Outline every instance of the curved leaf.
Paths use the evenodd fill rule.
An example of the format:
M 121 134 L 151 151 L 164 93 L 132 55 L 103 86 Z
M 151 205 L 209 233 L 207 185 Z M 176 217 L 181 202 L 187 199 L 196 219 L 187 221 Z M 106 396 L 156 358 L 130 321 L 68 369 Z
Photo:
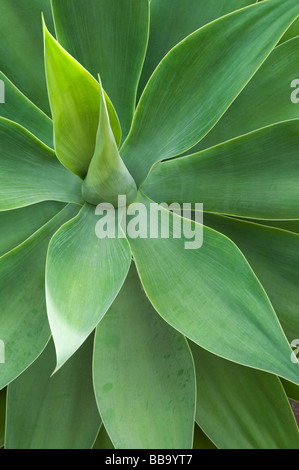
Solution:
M 149 0 L 78 0 L 74 2 L 70 0 L 52 0 L 57 36 L 61 45 L 87 69 L 95 77 L 100 74 L 104 88 L 110 97 L 117 111 L 122 128 L 124 138 L 129 130 L 135 106 L 136 91 L 147 45 L 149 16 Z
M 63 209 L 63 204 L 58 202 L 45 202 L 18 209 L 0 212 L 0 224 L 1 228 L 0 235 L 0 257 L 23 242 L 42 226 L 57 214 L 61 210 Z
M 52 32 L 54 28 L 53 24 L 50 0 L 30 0 L 30 3 L 23 0 L 1 0 L 0 5 L 0 33 L 1 37 L 0 48 L 0 69 L 33 103 L 50 116 L 50 110 L 46 87 L 43 52 L 43 38 L 41 14 L 43 13 Z
M 147 232 L 147 237 L 128 238 L 142 283 L 149 298 L 155 308 L 168 323 L 197 344 L 213 353 L 238 363 L 277 374 L 299 385 L 299 364 L 293 364 L 290 358 L 291 349 L 278 321 L 272 306 L 261 285 L 244 257 L 235 244 L 223 235 L 213 230 L 169 212 L 165 208 L 154 206 L 140 191 L 138 200 L 147 210 L 141 210 L 138 219 L 140 226 L 151 227 L 151 217 L 158 226 L 158 238 L 153 238 Z M 203 243 L 200 249 L 186 249 L 185 243 L 188 238 L 197 237 L 203 232 Z M 169 239 L 161 236 L 169 228 Z
M 8 386 L 6 446 L 7 449 L 90 449 L 99 429 L 101 422 L 95 400 L 92 382 L 92 371 L 91 367 L 93 344 L 92 337 L 86 342 L 68 363 L 65 367 L 51 378 L 51 373 L 55 364 L 55 351 L 52 340 L 47 346 L 40 356 L 24 373 Z
M 108 112 L 101 83 L 99 86 L 101 96 L 100 113 L 99 122 L 94 151 L 82 189 L 82 193 L 86 201 L 92 204 L 96 204 L 108 201 L 117 207 L 118 201 L 118 195 L 126 195 L 128 205 L 136 198 L 137 189 L 134 181 L 124 164 L 119 154 L 116 142 L 111 129 Z
M 296 118 L 299 118 L 299 106 L 296 106 L 291 100 L 291 95 L 292 91 L 291 84 L 294 79 L 297 75 L 299 56 L 299 37 L 291 40 L 280 46 L 275 48 L 262 66 L 216 125 L 201 142 L 194 147 L 189 153 L 194 153 L 263 127 L 279 122 Z
M 225 16 L 207 25 L 193 33 L 171 50 L 158 66 L 147 85 L 137 107 L 130 133 L 122 148 L 121 156 L 137 184 L 141 183 L 154 163 L 160 160 L 169 158 L 188 150 L 204 137 L 217 122 L 265 60 L 288 26 L 299 14 L 299 4 L 297 0 L 269 0 L 262 3 L 252 5 Z
M 234 241 L 244 254 L 264 287 L 273 305 L 285 333 L 290 342 L 299 336 L 299 319 L 298 314 L 299 294 L 298 290 L 299 276 L 298 270 L 299 258 L 299 236 L 293 233 L 261 225 L 221 216 L 210 214 L 206 214 L 204 218 L 204 223 L 210 227 L 224 234 Z
M 159 63 L 168 52 L 172 48 L 182 40 L 199 28 L 212 21 L 235 10 L 245 7 L 255 2 L 255 0 L 227 0 L 223 1 L 215 0 L 188 0 L 188 4 L 179 0 L 151 0 L 150 7 L 150 31 L 149 40 L 146 57 L 141 77 L 140 90 L 144 88 L 151 74 Z
M 199 426 L 195 423 L 194 432 L 194 436 L 193 449 L 217 449 L 217 448 L 213 442 L 209 439 Z
M 101 97 L 99 83 L 71 56 L 63 49 L 49 32 L 44 23 L 45 63 L 47 84 L 54 126 L 54 141 L 57 157 L 65 167 L 82 178 L 86 175 L 94 150 L 99 119 Z M 117 115 L 109 98 L 105 96 L 111 125 L 117 145 L 119 145 L 121 137 L 121 131 Z
M 298 180 L 299 164 L 298 156 L 299 152 L 299 119 L 276 124 L 240 137 L 190 156 L 178 158 L 171 161 L 157 164 L 141 188 L 150 197 L 159 202 L 202 202 L 205 212 L 214 212 L 243 217 L 266 219 L 288 219 L 299 218 L 299 208 L 298 204 L 299 192 Z
M 97 327 L 95 339 L 93 375 L 96 398 L 104 424 L 116 448 L 125 449 L 188 449 L 192 448 L 195 398 L 195 385 L 192 359 L 185 338 L 175 331 L 160 318 L 146 298 L 133 264 L 127 279 L 118 296 L 103 319 Z
M 1 286 L 0 297 L 1 308 L 0 312 L 1 328 L 0 335 L 5 347 L 5 362 L 0 364 L 0 389 L 16 378 L 21 372 L 31 364 L 42 351 L 49 339 L 50 333 L 46 312 L 45 295 L 45 263 L 47 250 L 50 238 L 61 225 L 77 213 L 77 206 L 69 205 L 21 245 L 0 258 L 0 282 Z
M 5 102 L 0 104 L 0 116 L 16 122 L 24 127 L 38 138 L 44 143 L 53 149 L 53 125 L 51 119 L 38 108 L 22 94 L 4 74 L 0 72 L 0 80 L 2 80 L 4 84 L 5 98 Z
M 92 448 L 93 449 L 111 450 L 115 448 L 114 447 L 108 434 L 103 424 L 102 423 L 100 430 Z
M 214 355 L 191 343 L 191 348 L 195 362 L 197 385 L 197 400 L 196 421 L 220 449 L 299 449 L 299 438 L 298 429 L 292 412 L 286 396 L 278 378 L 274 376 L 227 361 Z
M 82 203 L 81 188 L 81 180 L 66 170 L 56 158 L 54 152 L 22 127 L 17 124 L 0 117 L 0 210 L 5 210 L 18 208 L 39 202 L 48 200 L 78 203 Z
M 131 262 L 131 253 L 127 240 L 123 238 L 107 238 L 99 239 L 96 234 L 97 219 L 94 206 L 86 204 L 82 208 L 77 217 L 63 226 L 55 235 L 50 242 L 46 267 L 46 295 L 48 316 L 57 354 L 57 365 L 56 370 L 61 367 L 63 363 L 69 359 L 89 335 L 106 312 L 123 284 Z M 114 217 L 114 211 L 108 211 L 108 217 Z

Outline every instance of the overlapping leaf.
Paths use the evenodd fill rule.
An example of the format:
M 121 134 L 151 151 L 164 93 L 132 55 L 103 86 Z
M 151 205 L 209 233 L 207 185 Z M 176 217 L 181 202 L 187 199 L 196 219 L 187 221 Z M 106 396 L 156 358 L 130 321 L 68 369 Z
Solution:
M 215 356 L 191 343 L 191 348 L 195 363 L 197 383 L 197 400 L 196 421 L 219 448 L 224 449 L 299 449 L 299 435 L 296 423 L 286 396 L 278 378 L 266 373 L 238 365 Z
M 101 98 L 99 84 L 82 66 L 59 45 L 44 25 L 45 61 L 47 84 L 54 126 L 54 140 L 56 155 L 65 167 L 82 178 L 86 176 L 89 164 L 93 155 L 99 119 Z M 111 126 L 118 146 L 121 138 L 121 131 L 117 116 L 110 100 L 106 96 L 106 100 Z
M 103 84 L 117 111 L 120 121 L 124 138 L 128 133 L 134 111 L 137 85 L 143 62 L 148 38 L 149 8 L 149 0 L 78 0 L 74 2 L 70 0 L 52 0 L 55 23 L 58 39 L 61 45 L 87 69 L 95 77 L 100 74 Z
M 1 285 L 0 300 L 1 339 L 4 343 L 5 349 L 5 362 L 0 364 L 0 389 L 16 378 L 19 374 L 35 360 L 45 346 L 50 336 L 50 332 L 47 318 L 45 296 L 45 263 L 48 244 L 51 237 L 59 227 L 77 213 L 77 206 L 69 205 L 17 248 L 0 258 L 0 281 Z
M 220 233 L 190 221 L 188 237 L 200 235 L 202 229 L 204 242 L 200 249 L 185 249 L 186 237 L 182 229 L 183 220 L 177 215 L 160 208 L 161 217 L 158 223 L 159 237 L 129 238 L 136 265 L 146 292 L 154 307 L 168 323 L 202 347 L 229 360 L 277 374 L 299 385 L 299 364 L 293 364 L 290 359 L 291 350 L 271 305 L 261 285 L 242 254 L 233 242 Z M 150 222 L 151 212 L 158 212 L 158 208 L 150 207 L 150 200 L 140 193 L 138 200 L 147 208 L 146 212 L 140 210 L 139 221 L 144 227 Z M 162 238 L 161 233 L 164 228 L 170 229 L 169 238 Z
M 192 155 L 157 164 L 150 174 L 142 187 L 143 191 L 153 199 L 160 202 L 202 202 L 206 211 L 253 218 L 268 219 L 288 219 L 299 218 L 299 208 L 298 204 L 299 192 L 298 182 L 299 162 L 298 158 L 299 150 L 299 120 L 295 119 L 270 126 L 203 151 Z
M 90 337 L 63 369 L 51 378 L 51 374 L 55 365 L 55 352 L 52 340 L 47 346 L 38 359 L 19 377 L 8 387 L 6 449 L 90 449 L 98 432 L 101 422 L 98 412 L 93 391 L 91 362 L 93 345 L 93 337 Z
M 121 155 L 130 172 L 138 184 L 142 182 L 152 165 L 157 161 L 175 156 L 192 147 L 210 131 L 265 60 L 288 26 L 299 14 L 299 5 L 297 0 L 269 0 L 237 11 L 223 17 L 196 31 L 171 50 L 158 66 L 151 78 L 139 102 L 130 133 L 122 148 Z
M 96 232 L 97 219 L 94 206 L 85 204 L 77 217 L 61 227 L 52 239 L 49 246 L 46 270 L 46 293 L 48 316 L 57 354 L 57 369 L 69 359 L 89 335 L 106 312 L 116 296 L 126 277 L 131 261 L 131 253 L 127 240 L 123 238 L 98 238 Z M 114 211 L 110 211 L 106 217 L 114 217 Z
M 145 448 L 190 449 L 192 445 L 193 432 L 195 389 L 193 363 L 185 338 L 165 323 L 154 310 L 146 298 L 134 266 L 133 266 L 119 295 L 97 328 L 95 340 L 94 361 L 94 382 L 97 401 L 104 424 L 116 448 L 129 449 Z

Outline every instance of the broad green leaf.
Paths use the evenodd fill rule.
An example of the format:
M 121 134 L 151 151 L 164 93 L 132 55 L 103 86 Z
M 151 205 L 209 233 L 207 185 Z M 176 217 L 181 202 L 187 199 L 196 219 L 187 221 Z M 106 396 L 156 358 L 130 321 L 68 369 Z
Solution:
M 90 334 L 106 312 L 115 298 L 125 279 L 131 262 L 131 253 L 127 240 L 123 238 L 98 238 L 96 231 L 96 226 L 98 222 L 94 206 L 85 204 L 76 218 L 63 226 L 55 235 L 50 242 L 46 267 L 46 293 L 48 316 L 57 354 L 57 365 L 56 370 L 70 358 Z M 107 211 L 107 218 L 114 218 L 114 211 Z
M 114 449 L 113 443 L 112 442 L 103 424 L 102 424 L 99 432 L 94 444 L 92 448 L 95 449 L 110 450 Z
M 240 220 L 211 214 L 204 214 L 204 224 L 224 234 L 234 241 L 243 253 L 253 269 L 266 291 L 276 312 L 285 333 L 290 342 L 294 339 L 299 337 L 299 318 L 298 314 L 299 294 L 298 288 L 299 280 L 299 274 L 298 270 L 299 260 L 299 235 L 286 231 Z
M 101 83 L 99 86 L 101 97 L 99 122 L 96 139 L 94 154 L 90 163 L 87 174 L 82 189 L 82 193 L 85 200 L 92 204 L 97 204 L 100 202 L 111 202 L 116 208 L 118 203 L 118 195 L 126 195 L 127 204 L 131 203 L 136 197 L 137 191 L 136 185 L 132 177 L 125 166 L 119 154 L 116 142 L 110 125 L 108 112 Z
M 255 0 L 188 0 L 188 3 L 178 0 L 151 0 L 150 7 L 150 33 L 148 46 L 145 63 L 142 72 L 140 84 L 140 90 L 144 88 L 150 76 L 156 67 L 166 54 L 179 42 L 199 28 L 212 21 L 235 10 L 245 7 L 255 2 Z
M 4 118 L 0 118 L 0 211 L 18 208 L 48 200 L 82 204 L 81 187 L 81 180 L 65 169 L 56 158 L 54 152 L 21 126 Z
M 53 148 L 53 125 L 51 119 L 38 108 L 20 92 L 4 74 L 0 72 L 0 79 L 4 84 L 4 101 L 6 102 L 0 104 L 0 116 L 16 122 L 24 127 L 32 133 L 48 146 Z
M 217 448 L 213 442 L 209 439 L 199 426 L 195 423 L 194 432 L 193 450 L 194 449 L 217 449 Z
M 135 107 L 136 91 L 147 45 L 149 20 L 149 0 L 75 0 L 52 0 L 55 23 L 58 39 L 61 45 L 74 57 L 95 77 L 100 74 L 103 84 L 117 111 L 120 121 L 124 138 L 128 134 Z
M 256 223 L 260 223 L 263 225 L 265 225 L 274 227 L 299 234 L 299 220 L 254 220 L 252 221 Z
M 282 44 L 273 50 L 268 58 L 217 124 L 199 144 L 194 147 L 189 153 L 194 153 L 263 127 L 279 122 L 296 118 L 299 118 L 299 106 L 293 103 L 291 99 L 291 94 L 294 90 L 290 85 L 298 75 L 299 47 L 299 37 Z
M 4 211 L 0 212 L 0 224 L 1 228 L 0 235 L 0 257 L 23 242 L 42 226 L 58 213 L 63 208 L 63 204 L 58 202 L 52 202 L 50 201 L 37 204 L 22 208 L 9 211 Z
M 86 342 L 68 363 L 58 373 L 51 377 L 52 372 L 55 365 L 55 351 L 52 340 L 38 358 L 24 373 L 8 386 L 6 449 L 90 449 L 98 432 L 101 422 L 94 395 L 92 380 L 92 362 L 93 338 L 89 338 Z
M 64 166 L 82 178 L 86 176 L 89 164 L 93 155 L 99 119 L 101 97 L 99 83 L 71 56 L 63 49 L 49 32 L 44 23 L 45 63 L 47 84 L 54 126 L 54 143 L 57 156 Z M 118 146 L 121 138 L 121 131 L 117 115 L 110 100 L 106 96 L 106 100 L 111 126 Z
M 140 226 L 152 228 L 160 212 L 156 239 L 149 232 L 145 238 L 129 236 L 129 241 L 139 274 L 148 297 L 155 308 L 168 323 L 197 344 L 213 353 L 238 363 L 277 374 L 299 385 L 299 365 L 290 362 L 291 349 L 278 321 L 272 306 L 260 283 L 241 252 L 233 242 L 218 232 L 156 206 L 140 192 L 135 209 L 140 211 L 140 215 L 135 215 Z M 186 240 L 193 237 L 194 246 L 186 248 Z M 202 247 L 196 249 L 202 233 L 203 239 Z M 166 230 L 169 230 L 169 237 L 164 239 Z M 136 222 L 133 217 L 129 223 Z
M 281 40 L 281 42 L 284 42 L 290 39 L 299 35 L 299 19 L 297 19 L 289 28 Z
M 299 192 L 298 180 L 299 162 L 298 158 L 299 150 L 299 119 L 276 124 L 245 135 L 214 147 L 192 155 L 157 164 L 148 177 L 142 189 L 148 196 L 159 202 L 202 202 L 205 212 L 214 212 L 243 217 L 263 219 L 288 219 L 299 218 L 299 208 L 298 204 Z
M 0 389 L 16 378 L 20 373 L 32 363 L 44 348 L 50 336 L 50 332 L 47 318 L 45 298 L 45 265 L 47 249 L 50 239 L 59 227 L 77 213 L 77 206 L 69 205 L 21 245 L 0 258 L 0 282 L 1 286 L 0 297 L 0 319 L 1 323 L 0 338 L 4 344 L 5 362 L 0 364 Z
M 0 449 L 4 444 L 5 431 L 6 411 L 6 389 L 2 389 L 0 392 Z
M 217 122 L 265 60 L 288 26 L 299 14 L 299 4 L 297 0 L 269 0 L 262 3 L 255 4 L 227 15 L 207 25 L 193 33 L 171 50 L 158 66 L 147 85 L 137 107 L 130 133 L 124 144 L 121 154 L 127 167 L 137 183 L 141 183 L 154 163 L 177 155 L 189 149 L 204 137 Z
M 195 363 L 197 386 L 197 398 L 196 421 L 217 446 L 222 449 L 299 449 L 299 438 L 298 429 L 292 412 L 286 396 L 278 378 L 272 375 L 227 361 L 214 355 L 191 343 L 191 348 Z
M 21 91 L 29 99 L 42 110 L 50 116 L 50 110 L 46 87 L 43 52 L 43 38 L 41 14 L 43 13 L 51 31 L 54 31 L 50 0 L 30 0 L 30 2 L 22 0 L 1 0 L 0 5 L 0 69 Z
M 192 448 L 195 398 L 195 385 L 192 358 L 185 338 L 163 321 L 155 311 L 147 299 L 133 264 L 125 283 L 116 299 L 103 319 L 97 327 L 95 339 L 93 376 L 96 398 L 102 419 L 115 447 L 121 449 L 188 449 Z

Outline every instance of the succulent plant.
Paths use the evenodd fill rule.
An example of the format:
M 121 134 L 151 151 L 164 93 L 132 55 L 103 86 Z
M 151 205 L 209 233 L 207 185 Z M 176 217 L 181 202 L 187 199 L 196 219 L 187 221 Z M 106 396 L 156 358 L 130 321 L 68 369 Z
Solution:
M 0 0 L 0 78 L 6 97 L 0 105 L 0 436 L 6 448 L 182 449 L 201 448 L 299 448 L 298 428 L 288 398 L 299 400 L 299 368 L 297 357 L 299 330 L 299 234 L 299 105 L 296 100 L 299 52 L 299 0 L 187 0 Z M 188 216 L 178 210 L 185 205 L 192 209 Z

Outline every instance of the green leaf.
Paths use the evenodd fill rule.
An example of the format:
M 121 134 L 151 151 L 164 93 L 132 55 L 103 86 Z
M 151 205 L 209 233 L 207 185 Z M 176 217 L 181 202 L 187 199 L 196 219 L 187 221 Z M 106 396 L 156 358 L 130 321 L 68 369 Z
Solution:
M 0 150 L 1 154 L 0 163 L 0 211 L 22 207 L 48 200 L 77 203 L 82 203 L 81 188 L 81 180 L 66 170 L 59 162 L 56 158 L 54 152 L 21 126 L 3 118 L 0 118 Z
M 299 402 L 299 386 L 295 385 L 295 384 L 288 381 L 284 379 L 281 379 L 281 382 L 284 388 L 285 392 L 290 399 L 294 400 Z
M 0 449 L 4 444 L 5 431 L 6 413 L 6 389 L 2 389 L 0 392 Z
M 298 429 L 286 396 L 278 378 L 274 376 L 227 361 L 214 355 L 191 343 L 191 348 L 195 363 L 197 383 L 197 398 L 196 421 L 208 436 L 222 449 L 299 449 L 299 438 Z
M 293 232 L 299 234 L 299 220 L 254 220 L 253 222 L 282 229 L 288 231 Z
M 160 219 L 158 225 L 158 239 L 147 233 L 145 238 L 135 238 L 130 235 L 129 240 L 138 271 L 147 295 L 155 308 L 168 323 L 197 344 L 218 355 L 238 363 L 277 374 L 299 385 L 299 365 L 291 362 L 291 349 L 278 321 L 272 306 L 261 285 L 243 255 L 233 242 L 223 235 L 213 230 L 169 212 L 164 208 L 155 206 L 140 192 L 137 202 L 142 204 L 143 209 L 136 205 L 134 210 L 140 210 L 139 216 L 135 216 L 143 227 L 152 227 L 160 212 Z M 186 240 L 193 237 L 193 249 L 186 249 Z M 196 249 L 202 233 L 203 241 L 201 248 Z M 164 238 L 165 231 L 169 229 L 169 238 Z
M 144 88 L 151 74 L 159 63 L 168 52 L 172 48 L 182 40 L 199 28 L 212 21 L 235 10 L 245 7 L 255 2 L 255 0 L 227 0 L 223 1 L 215 0 L 189 0 L 187 5 L 181 0 L 152 0 L 150 6 L 150 32 L 149 41 L 146 58 L 141 77 L 140 90 Z
M 113 443 L 112 442 L 103 424 L 102 424 L 99 432 L 95 442 L 92 448 L 95 449 L 110 450 L 114 449 Z
M 30 6 L 27 1 L 21 0 L 1 0 L 0 5 L 0 32 L 1 36 L 0 49 L 0 56 L 1 58 L 0 69 L 19 89 L 29 99 L 42 110 L 50 116 L 50 110 L 46 87 L 43 52 L 43 37 L 41 15 L 42 11 L 48 24 L 52 32 L 54 30 L 50 0 L 30 0 Z
M 299 14 L 299 5 L 297 0 L 269 0 L 237 11 L 209 24 L 190 35 L 169 52 L 159 65 L 152 76 L 139 102 L 130 133 L 124 144 L 121 154 L 127 167 L 137 183 L 141 183 L 154 163 L 177 155 L 191 148 L 210 131 L 265 60 L 287 27 Z
M 61 367 L 63 363 L 69 359 L 89 335 L 106 312 L 116 296 L 126 277 L 131 261 L 131 253 L 127 240 L 123 238 L 98 238 L 96 231 L 97 218 L 94 206 L 85 204 L 77 217 L 62 227 L 55 235 L 50 242 L 46 267 L 46 293 L 48 316 L 57 354 L 57 365 L 56 370 Z M 107 218 L 114 216 L 114 211 L 107 211 Z
M 12 251 L 0 258 L 0 282 L 1 286 L 0 299 L 1 308 L 0 313 L 1 328 L 0 337 L 4 344 L 5 350 L 5 362 L 0 364 L 0 389 L 16 378 L 21 372 L 31 364 L 42 351 L 50 337 L 50 332 L 47 318 L 45 298 L 45 263 L 47 250 L 50 238 L 61 225 L 75 215 L 77 211 L 77 206 L 69 205 L 22 244 Z
M 49 32 L 44 23 L 45 63 L 47 84 L 54 126 L 54 142 L 57 156 L 64 166 L 82 178 L 86 176 L 89 164 L 93 155 L 99 119 L 101 96 L 98 82 L 71 56 L 62 48 Z M 106 95 L 106 100 L 111 126 L 118 146 L 121 138 L 121 131 L 117 115 L 109 98 Z
M 193 203 L 202 202 L 205 212 L 214 212 L 243 217 L 266 219 L 288 219 L 299 218 L 299 208 L 298 203 L 299 193 L 298 180 L 299 162 L 298 158 L 299 148 L 299 119 L 276 124 L 245 135 L 214 147 L 192 155 L 157 164 L 148 177 L 142 189 L 148 196 L 157 201 L 174 202 L 183 203 L 187 201 Z
M 127 279 L 118 296 L 101 322 L 97 326 L 94 351 L 94 384 L 96 397 L 102 419 L 109 434 L 116 448 L 125 449 L 188 449 L 192 448 L 195 396 L 194 370 L 189 348 L 184 337 L 167 325 L 158 315 L 149 303 L 141 286 L 135 267 L 132 265 Z
M 100 202 L 111 202 L 116 208 L 118 203 L 118 195 L 126 195 L 128 205 L 136 198 L 137 190 L 136 185 L 132 177 L 125 166 L 119 154 L 116 142 L 110 125 L 108 111 L 105 102 L 104 92 L 100 83 L 101 104 L 100 105 L 100 115 L 94 152 L 82 189 L 82 193 L 85 200 L 92 204 L 97 204 Z
M 297 76 L 299 56 L 299 37 L 289 41 L 273 50 L 268 58 L 242 92 L 233 103 L 217 124 L 199 144 L 192 148 L 192 153 L 205 149 L 252 131 L 275 123 L 296 118 L 299 118 L 299 106 L 296 106 L 291 100 L 291 94 L 293 90 L 290 85 Z
M 92 360 L 93 338 L 91 337 L 65 366 L 51 378 L 51 373 L 55 364 L 55 351 L 52 340 L 40 356 L 24 373 L 8 386 L 6 448 L 11 449 L 90 449 L 98 432 L 101 423 L 96 404 L 93 389 L 91 364 Z
M 70 0 L 52 0 L 55 23 L 58 39 L 61 45 L 74 57 L 95 77 L 100 73 L 104 88 L 110 97 L 118 113 L 124 138 L 129 130 L 135 106 L 136 91 L 147 45 L 149 18 L 149 0 L 78 0 L 74 2 Z
M 0 224 L 1 228 L 0 235 L 0 257 L 23 242 L 42 226 L 58 213 L 63 208 L 63 204 L 58 202 L 45 202 L 41 203 L 18 209 L 0 212 Z
M 36 136 L 44 143 L 53 149 L 53 125 L 51 119 L 38 108 L 21 93 L 4 74 L 0 72 L 0 80 L 2 80 L 4 84 L 5 97 L 4 95 L 5 102 L 0 104 L 0 116 L 16 122 L 24 127 Z
M 299 336 L 299 319 L 298 314 L 299 294 L 298 290 L 299 276 L 298 268 L 299 260 L 299 235 L 282 230 L 244 221 L 211 214 L 204 215 L 204 223 L 210 227 L 224 234 L 234 241 L 244 254 L 265 289 L 276 312 L 285 333 L 290 342 Z

